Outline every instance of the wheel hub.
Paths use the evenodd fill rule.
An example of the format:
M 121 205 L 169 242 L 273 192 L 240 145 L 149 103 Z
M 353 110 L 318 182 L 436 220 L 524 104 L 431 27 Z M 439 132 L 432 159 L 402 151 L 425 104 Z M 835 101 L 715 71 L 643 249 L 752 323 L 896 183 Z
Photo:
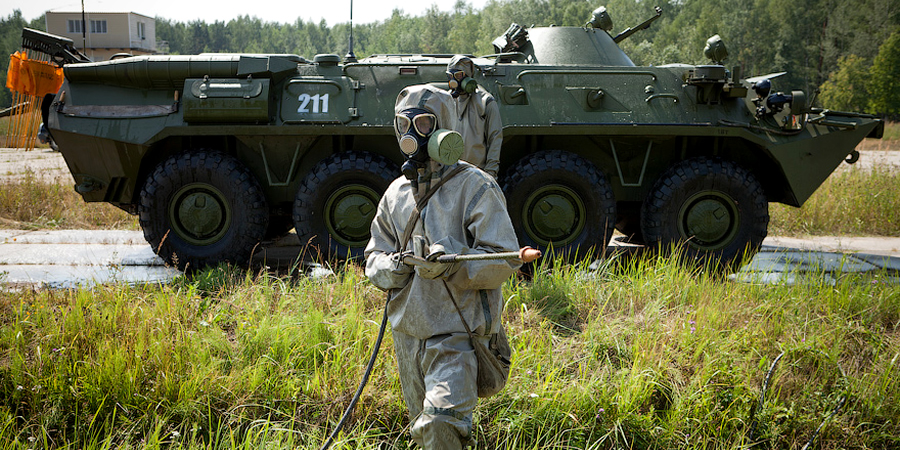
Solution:
M 210 185 L 202 183 L 195 183 L 184 186 L 175 193 L 169 208 L 169 215 L 173 230 L 178 236 L 190 243 L 200 245 L 209 245 L 220 239 L 227 230 L 231 220 L 231 211 L 224 199 L 224 195 L 217 189 Z
M 325 220 L 328 231 L 340 244 L 350 247 L 364 245 L 370 238 L 370 226 L 375 214 L 380 197 L 378 193 L 369 187 L 361 185 L 349 185 L 335 191 L 328 199 L 325 206 Z
M 527 234 L 540 245 L 546 245 L 552 242 L 557 245 L 565 245 L 574 241 L 584 228 L 585 223 L 585 209 L 583 201 L 576 193 L 567 187 L 558 185 L 551 185 L 537 190 L 527 199 L 523 211 L 523 221 Z
M 724 247 L 733 240 L 740 226 L 740 218 L 737 206 L 733 199 L 725 193 L 716 191 L 705 191 L 694 195 L 685 202 L 679 214 L 679 232 L 684 237 L 695 247 L 709 250 L 716 250 Z

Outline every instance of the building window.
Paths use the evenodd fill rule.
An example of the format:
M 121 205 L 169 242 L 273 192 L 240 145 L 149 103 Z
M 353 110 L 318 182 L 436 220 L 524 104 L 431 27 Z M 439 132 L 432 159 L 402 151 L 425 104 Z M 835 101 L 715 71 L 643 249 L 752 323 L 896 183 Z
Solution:
M 90 28 L 91 33 L 107 33 L 107 20 L 91 20 L 90 22 L 91 30 Z
M 80 20 L 67 20 L 67 29 L 68 33 L 82 33 L 82 21 Z
M 145 30 L 145 26 L 144 22 L 137 22 L 137 37 L 142 40 L 146 39 Z

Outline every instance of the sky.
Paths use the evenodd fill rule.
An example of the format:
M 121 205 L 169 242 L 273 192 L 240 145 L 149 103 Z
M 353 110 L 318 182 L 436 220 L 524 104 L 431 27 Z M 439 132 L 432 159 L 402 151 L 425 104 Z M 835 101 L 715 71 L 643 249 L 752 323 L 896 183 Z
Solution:
M 152 17 L 158 16 L 183 22 L 199 19 L 209 23 L 217 21 L 227 21 L 242 15 L 255 16 L 267 22 L 293 23 L 297 18 L 316 23 L 324 19 L 329 26 L 350 21 L 350 0 L 294 0 L 282 1 L 214 0 L 208 1 L 186 0 L 150 0 L 145 2 L 114 0 L 84 0 L 85 12 L 133 12 Z M 457 0 L 432 1 L 428 0 L 353 0 L 353 23 L 367 23 L 386 20 L 396 8 L 411 16 L 421 16 L 433 3 L 442 11 L 451 11 Z M 19 9 L 26 20 L 31 20 L 42 15 L 46 11 L 81 11 L 81 0 L 0 0 L 0 15 L 8 17 L 15 9 Z M 482 9 L 488 0 L 465 0 L 475 9 Z

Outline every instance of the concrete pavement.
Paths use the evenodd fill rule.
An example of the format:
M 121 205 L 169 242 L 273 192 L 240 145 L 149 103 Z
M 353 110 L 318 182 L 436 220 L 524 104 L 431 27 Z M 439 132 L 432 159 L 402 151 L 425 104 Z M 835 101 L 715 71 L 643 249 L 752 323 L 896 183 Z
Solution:
M 140 231 L 98 231 L 78 230 L 44 231 L 0 230 L 0 285 L 16 287 L 26 286 L 64 288 L 116 282 L 137 283 L 167 282 L 181 274 L 178 270 L 164 265 L 162 260 L 155 255 Z M 884 271 L 887 281 L 900 282 L 900 238 L 848 237 L 787 238 L 769 237 L 752 261 L 731 277 L 733 281 L 760 283 L 793 283 L 810 273 L 834 281 L 843 274 Z M 292 235 L 279 241 L 263 246 L 256 257 L 257 261 L 271 265 L 289 266 L 300 252 L 299 242 Z M 314 274 L 322 275 L 328 272 L 320 268 Z M 615 239 L 612 246 L 626 246 Z
M 156 256 L 139 231 L 92 231 L 86 230 L 40 231 L 0 230 L 0 283 L 12 286 L 44 286 L 56 288 L 73 288 L 78 286 L 118 282 L 139 283 L 168 282 L 181 272 L 165 266 L 162 260 Z

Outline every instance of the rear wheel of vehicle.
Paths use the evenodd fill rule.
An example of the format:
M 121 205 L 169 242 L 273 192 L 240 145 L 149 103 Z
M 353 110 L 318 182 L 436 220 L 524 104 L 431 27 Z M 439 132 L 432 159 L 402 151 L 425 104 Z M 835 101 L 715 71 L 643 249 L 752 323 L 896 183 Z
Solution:
M 644 203 L 641 216 L 644 235 L 648 243 L 667 250 L 677 244 L 684 243 L 682 250 L 685 256 L 703 263 L 709 262 L 724 268 L 737 269 L 744 256 L 750 256 L 757 251 L 766 235 L 769 218 L 767 200 L 762 186 L 750 172 L 733 163 L 719 159 L 696 158 L 684 161 L 666 171 L 655 184 L 648 199 Z
M 541 151 L 524 158 L 510 168 L 504 181 L 503 190 L 507 198 L 510 217 L 517 233 L 520 243 L 546 250 L 551 247 L 558 252 L 576 257 L 593 252 L 594 256 L 604 253 L 612 235 L 616 213 L 616 206 L 611 187 L 605 175 L 586 159 L 571 153 L 559 151 Z
M 370 236 L 370 225 L 375 215 L 380 198 L 389 185 L 399 174 L 399 170 L 394 163 L 378 154 L 355 152 L 333 154 L 319 163 L 303 180 L 294 201 L 293 216 L 296 231 L 301 244 L 309 244 L 325 258 L 356 258 L 361 256 Z
M 222 262 L 248 264 L 253 250 L 263 237 L 268 225 L 268 209 L 266 200 L 258 183 L 249 170 L 235 158 L 220 152 L 203 150 L 185 153 L 171 157 L 155 168 L 146 181 L 140 194 L 139 221 L 146 239 L 157 254 L 168 263 L 182 270 L 196 269 Z

